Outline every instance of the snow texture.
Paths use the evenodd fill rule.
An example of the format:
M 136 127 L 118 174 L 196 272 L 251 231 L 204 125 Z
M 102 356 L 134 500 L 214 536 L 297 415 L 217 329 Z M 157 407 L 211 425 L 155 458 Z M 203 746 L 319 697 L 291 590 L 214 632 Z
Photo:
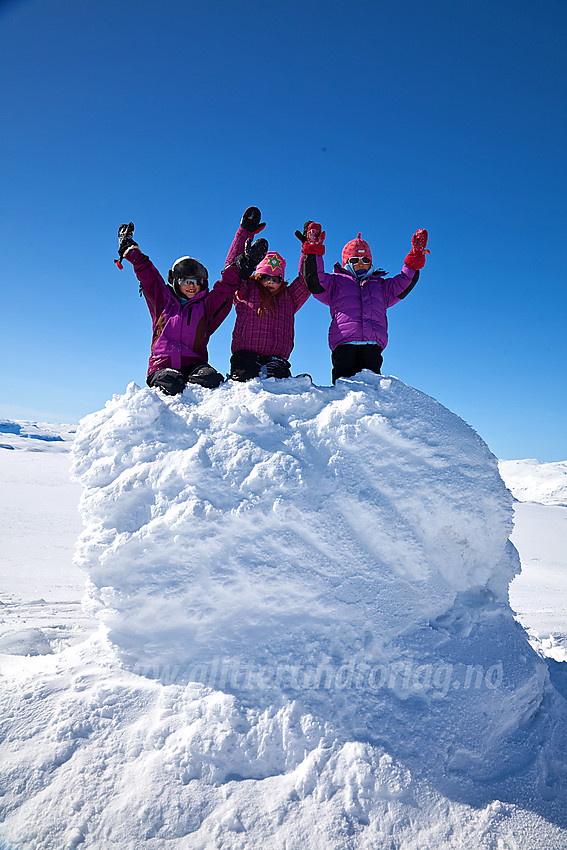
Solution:
M 508 587 L 520 565 L 511 541 L 514 501 L 499 475 L 497 461 L 472 428 L 432 399 L 395 379 L 365 374 L 323 389 L 304 379 L 225 384 L 213 392 L 194 387 L 173 399 L 134 384 L 81 423 L 73 446 L 74 472 L 83 487 L 81 505 L 84 527 L 76 551 L 76 562 L 88 575 L 87 609 L 102 623 L 99 632 L 59 653 L 18 655 L 17 645 L 3 663 L 4 740 L 0 774 L 4 789 L 1 833 L 10 847 L 231 848 L 561 848 L 566 842 L 565 675 L 560 663 L 552 667 L 534 651 L 508 605 Z M 20 648 L 34 648 L 34 634 L 22 634 Z

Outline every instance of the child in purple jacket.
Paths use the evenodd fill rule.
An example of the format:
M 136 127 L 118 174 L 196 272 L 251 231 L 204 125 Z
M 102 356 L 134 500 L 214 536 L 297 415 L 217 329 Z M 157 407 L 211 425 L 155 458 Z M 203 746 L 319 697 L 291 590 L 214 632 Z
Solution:
M 332 384 L 340 377 L 351 377 L 365 368 L 379 374 L 383 360 L 382 353 L 388 342 L 386 310 L 409 294 L 417 282 L 420 269 L 424 267 L 428 234 L 426 229 L 417 230 L 412 239 L 412 249 L 405 259 L 401 273 L 389 279 L 383 269 L 373 270 L 370 247 L 360 234 L 344 246 L 342 253 L 342 266 L 336 263 L 332 274 L 325 273 L 323 262 L 325 232 L 318 223 L 307 221 L 302 232 L 295 231 L 302 244 L 302 259 L 300 264 L 307 286 L 316 299 L 330 307 L 331 323 L 329 331 L 329 343 L 332 354 Z
M 231 310 L 234 293 L 250 275 L 257 264 L 266 254 L 268 244 L 265 239 L 243 242 L 223 272 L 220 280 L 209 291 L 207 270 L 196 258 L 184 257 L 178 259 L 168 273 L 168 285 L 133 239 L 134 223 L 119 226 L 119 257 L 128 259 L 132 264 L 152 317 L 153 332 L 147 379 L 147 385 L 158 388 L 168 395 L 175 395 L 183 391 L 188 382 L 211 388 L 217 387 L 224 379 L 208 362 L 207 344 L 210 336 L 219 326 Z
M 289 285 L 285 279 L 286 260 L 276 252 L 268 252 L 256 268 L 251 278 L 242 282 L 234 297 L 236 320 L 233 334 L 230 376 L 233 380 L 245 381 L 263 374 L 267 377 L 284 378 L 291 376 L 289 358 L 294 342 L 294 326 L 295 314 L 309 297 L 310 293 L 300 275 Z M 226 259 L 226 265 L 230 264 L 241 250 L 246 239 L 259 232 L 265 225 L 260 223 L 260 210 L 251 206 L 245 212 Z

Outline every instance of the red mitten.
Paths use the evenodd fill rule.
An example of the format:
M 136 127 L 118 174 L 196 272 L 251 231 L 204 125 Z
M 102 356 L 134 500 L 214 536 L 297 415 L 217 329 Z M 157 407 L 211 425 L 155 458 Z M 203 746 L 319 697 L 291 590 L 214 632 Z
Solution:
M 306 254 L 315 254 L 320 256 L 324 255 L 325 251 L 324 239 L 326 234 L 321 228 L 321 225 L 315 222 L 307 222 L 304 231 L 305 240 L 303 243 L 302 248 L 302 252 Z
M 426 254 L 431 253 L 426 248 L 428 237 L 428 231 L 425 229 L 418 229 L 412 238 L 412 248 L 410 252 L 406 257 L 404 261 L 405 265 L 414 270 L 420 270 L 425 266 Z

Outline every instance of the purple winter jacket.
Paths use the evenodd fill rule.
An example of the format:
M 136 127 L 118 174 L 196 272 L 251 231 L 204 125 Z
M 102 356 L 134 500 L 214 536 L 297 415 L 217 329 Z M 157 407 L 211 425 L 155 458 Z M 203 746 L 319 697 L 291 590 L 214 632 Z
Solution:
M 132 263 L 152 317 L 153 331 L 148 371 L 148 377 L 159 369 L 166 368 L 178 369 L 207 362 L 208 358 L 207 345 L 210 335 L 216 330 L 231 310 L 233 296 L 241 281 L 234 265 L 224 269 L 220 280 L 215 283 L 212 290 L 205 289 L 183 304 L 146 255 L 137 248 L 131 248 L 124 257 Z
M 317 279 L 303 266 L 307 283 L 315 298 L 330 307 L 332 320 L 329 331 L 329 343 L 331 350 L 344 343 L 355 342 L 377 343 L 383 350 L 386 346 L 388 339 L 386 311 L 409 293 L 417 281 L 420 273 L 403 264 L 401 273 L 391 278 L 384 278 L 385 272 L 380 270 L 372 273 L 367 279 L 360 281 L 352 274 L 337 263 L 332 274 L 325 273 L 322 257 L 316 256 Z M 305 263 L 305 255 L 302 255 L 302 263 Z

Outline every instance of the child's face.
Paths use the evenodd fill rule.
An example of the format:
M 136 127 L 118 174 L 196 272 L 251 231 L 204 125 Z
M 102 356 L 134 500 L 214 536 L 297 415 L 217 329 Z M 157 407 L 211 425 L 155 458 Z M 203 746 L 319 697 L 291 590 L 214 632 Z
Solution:
M 362 269 L 368 270 L 371 265 L 371 259 L 367 257 L 352 257 L 349 261 L 355 271 Z
M 190 299 L 201 291 L 201 286 L 197 278 L 185 278 L 178 281 L 179 290 L 185 298 Z
M 272 295 L 276 293 L 283 285 L 283 281 L 280 275 L 272 275 L 264 274 L 259 277 L 260 282 Z

